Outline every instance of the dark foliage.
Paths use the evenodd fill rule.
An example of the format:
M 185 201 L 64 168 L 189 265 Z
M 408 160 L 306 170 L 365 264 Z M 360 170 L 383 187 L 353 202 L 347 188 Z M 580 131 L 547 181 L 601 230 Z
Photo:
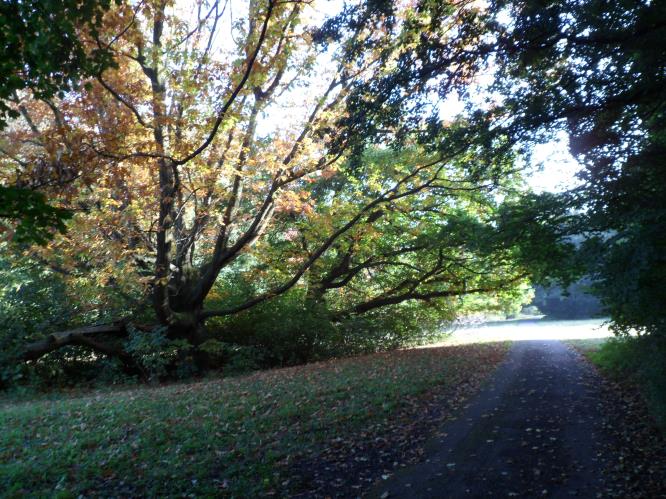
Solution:
M 525 2 L 500 0 L 492 5 L 496 13 L 510 13 L 511 24 L 498 24 L 498 62 L 500 68 L 497 89 L 505 94 L 512 119 L 509 126 L 514 136 L 537 141 L 562 128 L 570 133 L 570 148 L 584 167 L 580 175 L 583 185 L 563 201 L 580 213 L 579 233 L 586 233 L 588 241 L 583 247 L 591 274 L 598 283 L 595 288 L 611 315 L 616 329 L 625 332 L 632 328 L 654 334 L 663 334 L 666 329 L 666 314 L 663 282 L 666 277 L 666 105 L 666 3 L 645 1 L 602 1 Z
M 85 49 L 80 36 L 81 30 L 89 30 L 91 35 L 95 37 L 105 11 L 110 8 L 113 0 L 35 0 L 21 1 L 13 0 L 0 3 L 0 101 L 0 126 L 4 126 L 6 117 L 18 117 L 18 111 L 10 106 L 7 101 L 14 100 L 17 91 L 29 89 L 39 98 L 49 97 L 72 88 L 81 77 L 95 75 L 113 62 L 110 53 L 103 44 L 91 51 Z
M 602 316 L 604 312 L 601 304 L 598 298 L 591 293 L 591 283 L 589 279 L 583 279 L 564 288 L 556 285 L 550 286 L 539 286 L 535 287 L 535 295 L 532 303 L 537 307 L 539 311 L 550 318 L 565 319 L 577 319 L 597 317 Z
M 28 189 L 22 188 L 0 186 L 0 218 L 20 220 L 14 231 L 13 241 L 18 243 L 33 242 L 40 244 L 45 244 L 52 234 L 52 229 L 64 233 L 65 229 L 65 220 L 70 219 L 73 213 L 62 208 L 50 206 L 42 193 Z

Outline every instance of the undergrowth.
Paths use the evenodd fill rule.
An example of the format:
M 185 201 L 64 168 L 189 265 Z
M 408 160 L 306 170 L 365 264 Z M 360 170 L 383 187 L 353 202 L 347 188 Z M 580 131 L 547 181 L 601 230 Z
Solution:
M 626 337 L 611 338 L 605 341 L 585 341 L 573 342 L 575 346 L 580 347 L 592 362 L 615 379 L 621 381 L 628 381 L 638 387 L 647 402 L 648 408 L 662 432 L 666 434 L 666 339 L 652 336 Z

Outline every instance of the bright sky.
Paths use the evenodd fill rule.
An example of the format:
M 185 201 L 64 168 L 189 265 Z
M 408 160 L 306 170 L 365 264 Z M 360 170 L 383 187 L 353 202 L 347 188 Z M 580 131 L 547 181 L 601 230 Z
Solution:
M 534 149 L 526 176 L 528 185 L 537 192 L 560 192 L 571 188 L 581 183 L 575 176 L 580 169 L 580 165 L 570 153 L 568 146 L 568 135 L 564 132 L 559 132 L 551 142 L 537 145 Z M 452 119 L 458 114 L 464 112 L 464 103 L 458 99 L 456 95 L 452 95 L 439 105 L 440 115 L 443 119 Z M 475 100 L 479 105 L 483 106 L 484 99 L 488 94 L 484 87 L 491 86 L 493 77 L 484 74 L 477 82 L 478 88 L 472 93 L 476 95 Z
M 575 176 L 580 169 L 580 165 L 569 152 L 566 133 L 561 132 L 555 141 L 536 146 L 528 175 L 528 183 L 535 190 L 539 192 L 547 191 L 558 192 L 571 188 L 581 183 Z
M 549 191 L 553 192 L 562 191 L 575 186 L 578 182 L 574 175 L 581 168 L 574 158 L 569 154 L 567 134 L 561 131 L 552 142 L 536 146 L 528 167 L 527 182 L 537 192 Z M 260 123 L 258 131 L 261 135 L 269 134 L 291 120 L 298 120 L 300 115 L 305 116 L 309 113 L 308 106 L 303 104 L 303 87 L 296 90 L 297 95 L 296 102 L 291 102 L 285 106 L 274 106 Z M 327 17 L 339 12 L 344 4 L 344 0 L 322 0 L 311 5 L 305 14 L 311 17 L 311 22 L 317 24 Z M 245 2 L 231 0 L 226 9 L 218 32 L 226 34 L 230 31 L 232 20 L 242 16 Z M 450 119 L 464 110 L 464 105 L 454 94 L 439 105 L 441 118 Z M 480 103 L 488 94 L 484 89 L 492 83 L 492 74 L 483 74 L 477 81 L 478 89 L 474 92 Z M 197 17 L 191 3 L 179 0 L 179 8 L 183 9 L 185 15 L 194 21 Z M 223 51 L 234 43 L 230 36 L 219 36 L 214 46 Z M 326 55 L 320 63 L 324 71 L 330 64 L 330 60 Z M 320 86 L 326 82 L 321 79 L 317 80 Z
M 580 165 L 570 153 L 568 146 L 568 135 L 564 132 L 559 132 L 551 142 L 537 145 L 534 149 L 526 176 L 528 185 L 537 192 L 560 192 L 571 188 L 581 183 L 575 176 L 580 169 Z M 464 104 L 454 95 L 452 95 L 439 105 L 441 118 L 452 119 L 458 114 L 464 112 Z M 479 102 L 482 102 L 486 92 L 483 87 L 492 83 L 492 78 L 486 76 L 482 81 L 478 82 L 479 87 L 476 93 Z

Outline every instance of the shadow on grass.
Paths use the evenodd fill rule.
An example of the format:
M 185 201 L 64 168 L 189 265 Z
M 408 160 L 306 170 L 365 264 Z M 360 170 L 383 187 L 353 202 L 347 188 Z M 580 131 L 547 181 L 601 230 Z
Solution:
M 328 466 L 336 476 L 350 478 L 349 469 L 355 469 L 352 482 L 345 484 L 349 493 L 377 478 L 378 470 L 393 463 L 419 459 L 419 442 L 441 423 L 453 416 L 503 359 L 508 346 L 503 342 L 396 351 L 261 372 L 247 376 L 160 387 L 90 393 L 77 397 L 10 404 L 0 407 L 0 487 L 3 497 L 52 495 L 54 491 L 67 495 L 150 496 L 194 495 L 252 497 L 283 491 L 302 491 L 306 471 L 313 459 Z

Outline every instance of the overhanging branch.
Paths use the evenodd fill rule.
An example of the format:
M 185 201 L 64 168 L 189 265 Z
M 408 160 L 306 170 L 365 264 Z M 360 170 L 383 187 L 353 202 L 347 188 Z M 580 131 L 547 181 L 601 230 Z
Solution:
M 20 359 L 24 361 L 36 360 L 51 352 L 68 345 L 77 345 L 86 346 L 105 355 L 119 357 L 122 361 L 129 360 L 129 355 L 124 352 L 120 349 L 100 342 L 96 338 L 103 335 L 124 336 L 128 333 L 124 324 L 112 324 L 110 325 L 91 326 L 78 328 L 66 331 L 51 333 L 44 339 L 28 344 L 20 355 Z

